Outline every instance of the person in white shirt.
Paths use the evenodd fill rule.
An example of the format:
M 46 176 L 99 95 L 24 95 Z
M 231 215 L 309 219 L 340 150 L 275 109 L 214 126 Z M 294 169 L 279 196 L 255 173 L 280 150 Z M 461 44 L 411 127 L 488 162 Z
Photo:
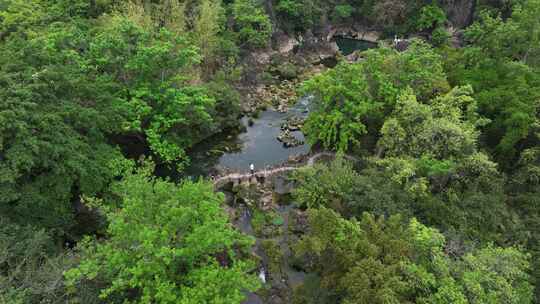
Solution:
M 253 163 L 250 164 L 250 169 L 251 175 L 253 175 L 255 171 L 255 168 Z

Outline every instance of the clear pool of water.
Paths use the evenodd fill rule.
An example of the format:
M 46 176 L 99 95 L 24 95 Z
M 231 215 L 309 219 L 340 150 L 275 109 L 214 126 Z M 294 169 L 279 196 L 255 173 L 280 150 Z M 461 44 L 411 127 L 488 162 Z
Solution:
M 345 56 L 349 55 L 358 50 L 363 51 L 369 49 L 378 47 L 377 43 L 374 43 L 369 41 L 347 38 L 337 36 L 339 37 L 335 37 L 336 42 L 342 54 Z

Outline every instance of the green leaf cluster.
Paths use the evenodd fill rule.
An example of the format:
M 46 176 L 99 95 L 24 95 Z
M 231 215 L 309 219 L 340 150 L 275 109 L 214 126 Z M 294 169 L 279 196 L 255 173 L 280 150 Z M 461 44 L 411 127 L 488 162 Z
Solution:
M 435 51 L 426 44 L 420 41 L 414 41 L 407 51 L 400 53 L 387 47 L 368 51 L 364 53 L 365 58 L 361 63 L 350 64 L 342 63 L 335 68 L 314 77 L 305 82 L 301 91 L 306 95 L 313 95 L 314 109 L 308 118 L 305 125 L 304 130 L 308 135 L 308 139 L 312 144 L 320 142 L 325 148 L 345 151 L 359 146 L 363 143 L 373 143 L 386 115 L 392 110 L 400 91 L 410 86 L 422 102 L 430 98 L 448 91 L 448 84 L 443 70 L 442 59 Z
M 528 281 L 529 257 L 516 248 L 502 248 L 490 246 L 474 250 L 456 258 L 448 256 L 443 250 L 446 245 L 445 237 L 437 230 L 423 225 L 414 218 L 405 224 L 398 216 L 376 218 L 372 214 L 364 213 L 360 220 L 345 220 L 329 209 L 322 208 L 309 210 L 310 230 L 296 246 L 295 254 L 305 259 L 309 269 L 315 272 L 320 278 L 316 287 L 299 289 L 300 295 L 296 295 L 297 303 L 490 303 L 530 303 L 533 295 L 532 286 Z
M 99 298 L 110 303 L 123 303 L 126 299 L 133 303 L 240 303 L 244 298 L 244 291 L 252 291 L 258 286 L 257 279 L 247 273 L 253 266 L 246 258 L 253 241 L 232 228 L 225 213 L 221 208 L 222 197 L 214 192 L 211 183 L 185 181 L 179 185 L 149 177 L 149 172 L 142 171 L 125 177 L 122 181 L 114 185 L 113 191 L 117 198 L 117 203 L 104 205 L 108 222 L 107 239 L 102 241 L 87 239 L 79 246 L 82 257 L 80 265 L 66 272 L 67 285 L 76 296 L 89 283 L 102 285 Z

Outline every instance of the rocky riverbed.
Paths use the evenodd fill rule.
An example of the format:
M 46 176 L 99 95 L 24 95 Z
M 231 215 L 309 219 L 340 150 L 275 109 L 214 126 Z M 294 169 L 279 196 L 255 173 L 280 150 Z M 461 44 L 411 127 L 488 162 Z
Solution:
M 307 226 L 307 216 L 304 211 L 297 208 L 291 200 L 291 192 L 294 185 L 284 176 L 277 176 L 262 184 L 243 184 L 221 190 L 228 196 L 227 207 L 232 221 L 239 230 L 254 237 L 256 241 L 253 250 L 253 259 L 258 264 L 254 270 L 259 276 L 264 286 L 256 293 L 250 294 L 244 304 L 267 303 L 275 304 L 292 303 L 292 291 L 304 281 L 306 273 L 294 267 L 293 262 L 293 245 L 304 232 Z

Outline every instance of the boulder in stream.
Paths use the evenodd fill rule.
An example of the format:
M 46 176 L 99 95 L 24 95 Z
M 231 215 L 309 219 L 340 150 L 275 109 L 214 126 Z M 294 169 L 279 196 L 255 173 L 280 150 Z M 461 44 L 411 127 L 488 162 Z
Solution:
M 284 147 L 288 148 L 300 146 L 304 144 L 304 141 L 298 139 L 287 129 L 284 130 L 283 129 L 279 135 L 278 134 L 277 140 L 283 143 Z

